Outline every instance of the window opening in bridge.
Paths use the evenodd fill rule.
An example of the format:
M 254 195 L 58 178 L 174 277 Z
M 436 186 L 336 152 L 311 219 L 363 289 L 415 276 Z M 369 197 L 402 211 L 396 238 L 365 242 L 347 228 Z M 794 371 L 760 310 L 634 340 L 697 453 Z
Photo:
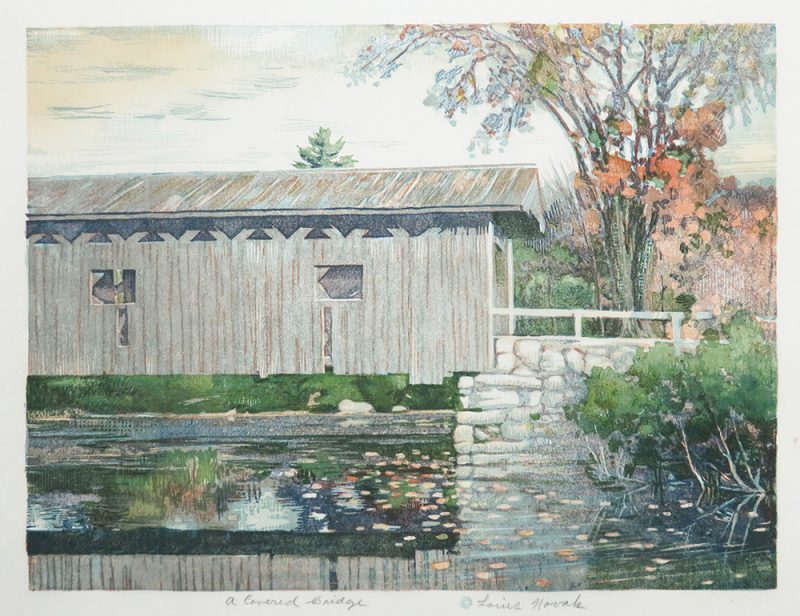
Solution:
M 359 265 L 338 265 L 317 267 L 317 280 L 319 284 L 318 293 L 318 299 L 337 300 L 360 300 L 363 296 L 363 267 Z
M 323 364 L 326 372 L 331 371 L 333 367 L 332 354 L 332 314 L 330 306 L 323 306 L 322 311 L 323 337 Z
M 117 340 L 118 346 L 126 347 L 129 346 L 129 334 L 128 307 L 124 305 L 117 308 Z
M 129 322 L 128 305 L 136 302 L 136 271 L 131 269 L 112 269 L 110 270 L 92 270 L 90 278 L 91 291 L 90 298 L 91 303 L 97 305 L 111 305 L 116 306 L 116 331 L 117 345 L 121 347 L 129 347 Z
M 114 305 L 135 303 L 136 271 L 129 269 L 115 269 L 111 270 L 91 270 L 91 303 L 96 304 L 114 304 Z

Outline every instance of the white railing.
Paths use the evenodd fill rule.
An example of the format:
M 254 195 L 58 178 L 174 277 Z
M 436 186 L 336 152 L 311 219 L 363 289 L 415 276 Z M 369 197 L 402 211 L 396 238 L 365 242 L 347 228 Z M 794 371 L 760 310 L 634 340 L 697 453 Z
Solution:
M 684 312 L 652 311 L 630 311 L 587 309 L 537 309 L 515 308 L 492 308 L 491 312 L 492 318 L 496 316 L 508 316 L 507 335 L 514 335 L 517 318 L 572 318 L 574 323 L 574 337 L 580 339 L 584 338 L 582 320 L 586 318 L 595 319 L 627 319 L 671 321 L 672 327 L 672 335 L 670 339 L 676 349 L 676 353 L 680 352 L 682 342 L 681 337 L 681 328 L 684 316 Z
M 490 349 L 494 353 L 494 316 L 508 316 L 507 335 L 515 335 L 516 318 L 572 318 L 574 322 L 574 336 L 579 339 L 585 339 L 583 335 L 583 319 L 610 319 L 671 321 L 672 327 L 671 341 L 674 345 L 676 356 L 682 349 L 681 328 L 685 313 L 676 311 L 632 311 L 585 309 L 534 309 L 514 307 L 514 274 L 513 243 L 509 238 L 504 241 L 496 240 L 506 255 L 505 271 L 506 279 L 505 283 L 506 307 L 494 307 L 494 289 L 490 287 L 489 294 L 491 304 Z M 710 318 L 711 314 L 696 314 L 694 318 L 701 319 Z M 490 260 L 490 268 L 494 269 L 494 261 Z

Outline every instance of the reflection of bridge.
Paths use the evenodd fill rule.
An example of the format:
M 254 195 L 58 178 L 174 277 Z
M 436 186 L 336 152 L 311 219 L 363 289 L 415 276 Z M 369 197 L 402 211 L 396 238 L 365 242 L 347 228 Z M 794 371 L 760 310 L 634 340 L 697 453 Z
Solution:
M 66 554 L 67 546 L 50 545 L 48 550 L 62 553 L 33 553 L 29 556 L 30 586 L 32 590 L 151 589 L 186 591 L 253 590 L 528 590 L 585 588 L 593 525 L 603 509 L 599 494 L 582 474 L 564 466 L 565 473 L 553 474 L 553 468 L 542 469 L 546 475 L 522 461 L 501 476 L 489 469 L 477 470 L 458 480 L 458 494 L 465 504 L 460 507 L 461 533 L 447 541 L 419 535 L 411 548 L 398 533 L 384 533 L 299 536 L 287 533 L 244 533 L 225 548 L 226 554 L 196 554 L 204 548 L 183 541 L 184 554 Z M 228 543 L 220 532 L 218 549 Z

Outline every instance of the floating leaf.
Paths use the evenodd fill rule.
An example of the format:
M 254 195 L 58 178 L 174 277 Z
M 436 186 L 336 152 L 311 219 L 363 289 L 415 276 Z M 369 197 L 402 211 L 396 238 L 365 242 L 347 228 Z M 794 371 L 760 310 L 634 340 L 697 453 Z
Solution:
M 552 583 L 549 579 L 541 578 L 535 581 L 536 586 L 543 588 L 551 587 Z
M 517 535 L 521 536 L 522 537 L 529 537 L 534 535 L 535 533 L 533 530 L 529 529 L 524 529 L 517 531 Z
M 433 562 L 431 566 L 432 569 L 437 570 L 444 570 L 449 568 L 450 564 L 448 561 L 439 561 L 437 562 Z
M 492 569 L 496 570 L 505 569 L 507 565 L 503 562 L 495 562 L 489 564 L 489 568 Z

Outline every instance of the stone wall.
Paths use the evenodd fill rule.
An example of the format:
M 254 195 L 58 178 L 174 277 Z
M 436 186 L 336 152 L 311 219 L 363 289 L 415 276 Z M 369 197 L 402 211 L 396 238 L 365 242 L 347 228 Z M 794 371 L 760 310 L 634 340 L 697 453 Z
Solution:
M 495 339 L 495 370 L 472 377 L 462 377 L 459 382 L 462 406 L 467 409 L 458 413 L 454 437 L 459 466 L 517 463 L 521 461 L 566 463 L 583 459 L 586 451 L 576 426 L 565 418 L 564 407 L 578 402 L 586 393 L 585 377 L 596 367 L 611 368 L 621 373 L 629 369 L 640 343 L 616 340 L 569 341 L 506 336 Z

